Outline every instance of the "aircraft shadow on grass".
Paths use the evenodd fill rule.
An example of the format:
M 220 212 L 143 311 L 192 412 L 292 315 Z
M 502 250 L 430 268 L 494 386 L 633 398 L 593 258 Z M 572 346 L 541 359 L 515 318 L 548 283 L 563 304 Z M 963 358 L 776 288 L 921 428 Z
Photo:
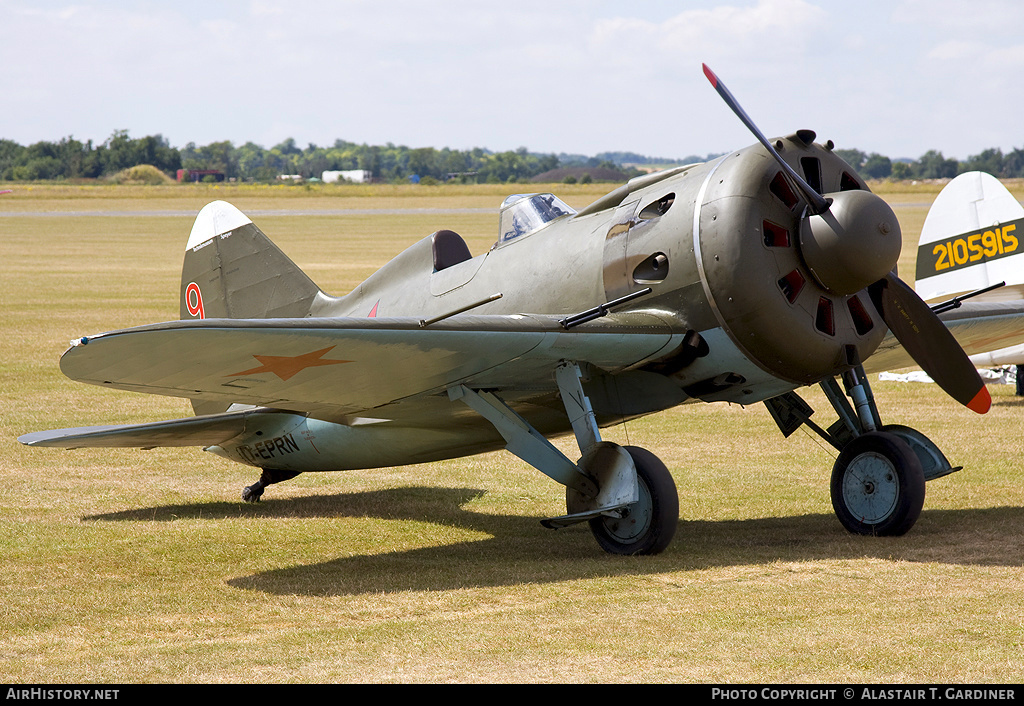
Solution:
M 85 521 L 171 521 L 184 519 L 289 518 L 374 518 L 425 522 L 489 534 L 490 538 L 378 554 L 346 556 L 323 562 L 277 569 L 228 580 L 233 587 L 275 594 L 344 595 L 499 586 L 654 572 L 697 570 L 726 566 L 787 561 L 876 558 L 890 560 L 996 566 L 1024 566 L 1018 545 L 1009 539 L 1024 522 L 1024 508 L 1013 507 L 955 510 L 925 510 L 913 534 L 897 538 L 877 538 L 848 535 L 831 514 L 714 521 L 681 521 L 678 533 L 666 552 L 658 557 L 639 557 L 634 561 L 613 560 L 598 549 L 586 527 L 570 527 L 555 533 L 540 527 L 537 518 L 487 514 L 466 510 L 463 506 L 486 492 L 468 488 L 405 487 L 371 492 L 268 500 L 255 506 L 227 502 L 169 505 L 84 517 Z

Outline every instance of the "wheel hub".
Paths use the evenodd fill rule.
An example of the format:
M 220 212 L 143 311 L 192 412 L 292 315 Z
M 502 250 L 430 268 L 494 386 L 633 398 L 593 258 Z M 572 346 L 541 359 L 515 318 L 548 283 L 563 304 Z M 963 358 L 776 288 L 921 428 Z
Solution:
M 843 485 L 843 493 L 844 499 L 851 512 L 866 524 L 877 524 L 889 517 L 896 507 L 900 489 L 898 480 L 889 459 L 879 453 L 864 453 L 851 464 Z
M 622 509 L 620 517 L 609 517 L 602 520 L 608 532 L 619 541 L 627 544 L 637 540 L 646 532 L 651 521 L 652 505 L 650 493 L 643 481 L 638 483 L 640 496 L 638 502 Z

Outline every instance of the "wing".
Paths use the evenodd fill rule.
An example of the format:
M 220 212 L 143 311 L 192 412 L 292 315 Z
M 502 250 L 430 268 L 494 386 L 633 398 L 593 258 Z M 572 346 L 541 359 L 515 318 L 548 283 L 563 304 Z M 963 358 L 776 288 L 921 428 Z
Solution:
M 1024 343 L 1024 301 L 1010 302 L 965 302 L 958 308 L 939 315 L 969 356 L 985 353 Z M 879 372 L 917 365 L 890 333 L 864 365 L 866 372 Z
M 210 401 L 247 404 L 301 412 L 326 420 L 344 420 L 356 416 L 374 417 L 372 410 L 400 401 L 428 398 L 445 392 L 453 384 L 464 383 L 479 389 L 555 390 L 553 371 L 559 360 L 572 359 L 615 373 L 641 364 L 679 345 L 681 338 L 663 318 L 633 311 L 564 330 L 553 316 L 459 316 L 424 328 L 414 319 L 215 319 L 169 322 L 82 338 L 61 358 L 61 369 L 71 379 L 112 388 Z

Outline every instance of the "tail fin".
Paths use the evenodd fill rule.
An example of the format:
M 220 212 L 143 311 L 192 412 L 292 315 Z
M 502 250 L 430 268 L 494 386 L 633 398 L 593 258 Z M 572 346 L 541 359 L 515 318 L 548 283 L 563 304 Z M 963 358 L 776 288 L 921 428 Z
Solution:
M 181 319 L 218 318 L 300 318 L 307 315 L 321 290 L 237 208 L 223 201 L 215 201 L 204 207 L 197 216 L 186 247 L 181 282 Z
M 922 230 L 918 252 L 915 289 L 924 300 L 949 297 L 1006 281 L 1006 286 L 981 296 L 990 301 L 1020 299 L 1024 294 L 1024 208 L 994 176 L 981 172 L 968 172 L 957 177 L 946 185 L 932 204 Z
M 226 318 L 301 318 L 307 315 L 321 290 L 237 208 L 223 201 L 215 201 L 204 207 L 197 216 L 186 247 L 181 280 L 181 319 Z M 193 410 L 199 415 L 223 413 L 229 408 L 228 404 L 192 400 Z

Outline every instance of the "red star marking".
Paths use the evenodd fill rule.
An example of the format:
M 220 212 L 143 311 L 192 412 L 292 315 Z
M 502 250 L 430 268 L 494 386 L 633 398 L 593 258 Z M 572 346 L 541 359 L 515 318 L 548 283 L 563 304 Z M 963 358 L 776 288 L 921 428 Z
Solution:
M 252 355 L 263 365 L 251 369 L 230 374 L 225 377 L 232 377 L 257 374 L 270 372 L 278 376 L 282 381 L 286 381 L 306 368 L 339 364 L 353 362 L 346 360 L 321 360 L 322 356 L 335 348 L 331 346 L 320 350 L 297 356 L 290 357 L 282 356 Z

